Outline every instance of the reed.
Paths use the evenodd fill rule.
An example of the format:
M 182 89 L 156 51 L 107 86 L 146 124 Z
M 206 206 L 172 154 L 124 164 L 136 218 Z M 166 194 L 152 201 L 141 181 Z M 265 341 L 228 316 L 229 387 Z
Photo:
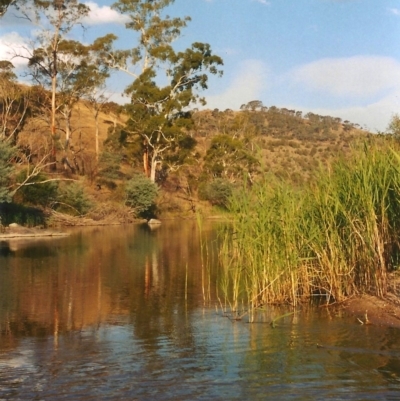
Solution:
M 313 182 L 300 189 L 295 188 L 290 184 L 269 176 L 249 190 L 247 186 L 234 194 L 231 200 L 232 226 L 224 232 L 224 240 L 220 250 L 220 261 L 222 268 L 220 287 L 228 300 L 232 310 L 236 310 L 241 302 L 247 302 L 250 322 L 256 307 L 269 303 L 288 303 L 295 305 L 301 300 L 317 295 L 326 297 L 327 302 L 341 301 L 346 297 L 363 292 L 371 292 L 383 297 L 387 290 L 387 273 L 397 267 L 399 250 L 400 219 L 400 157 L 395 143 L 372 141 L 355 149 L 352 159 L 339 159 L 327 170 L 320 170 Z

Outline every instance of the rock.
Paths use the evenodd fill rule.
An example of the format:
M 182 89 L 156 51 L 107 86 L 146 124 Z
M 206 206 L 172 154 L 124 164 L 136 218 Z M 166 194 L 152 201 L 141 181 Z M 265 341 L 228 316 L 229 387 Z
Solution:
M 8 230 L 10 233 L 27 234 L 32 232 L 33 230 L 22 226 L 16 223 L 11 223 L 8 228 Z
M 161 223 L 161 221 L 156 219 L 150 219 L 148 222 L 149 225 L 160 225 Z

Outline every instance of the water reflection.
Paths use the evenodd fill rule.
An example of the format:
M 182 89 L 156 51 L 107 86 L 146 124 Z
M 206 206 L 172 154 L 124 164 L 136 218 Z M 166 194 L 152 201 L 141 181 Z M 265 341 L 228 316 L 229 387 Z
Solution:
M 195 222 L 186 225 L 170 224 L 156 231 L 150 230 L 148 226 L 93 228 L 73 232 L 70 237 L 46 241 L 27 242 L 1 246 L 0 263 L 0 286 L 2 303 L 0 309 L 0 333 L 14 336 L 23 335 L 37 335 L 38 330 L 47 334 L 82 329 L 86 326 L 119 319 L 123 316 L 128 316 L 135 326 L 147 336 L 153 331 L 166 330 L 175 323 L 176 315 L 181 316 L 184 309 L 199 301 L 200 272 L 199 235 Z M 178 301 L 187 287 L 186 304 Z M 187 274 L 187 282 L 182 279 L 182 274 Z
M 164 224 L 154 231 L 145 226 L 94 228 L 71 231 L 71 237 L 12 245 L 0 244 L 0 399 L 153 400 L 185 400 L 330 399 L 378 400 L 394 399 L 400 395 L 400 334 L 398 329 L 362 326 L 336 312 L 323 309 L 302 308 L 278 321 L 278 325 L 274 330 L 268 323 L 289 310 L 272 308 L 257 315 L 257 325 L 231 321 L 204 302 L 204 290 L 210 288 L 210 299 L 215 299 L 215 289 L 209 282 L 214 283 L 217 275 L 216 263 L 212 264 L 210 281 L 204 281 L 206 267 L 200 253 L 200 234 L 194 222 Z M 210 226 L 201 234 L 207 239 L 209 256 L 215 254 L 212 250 L 216 242 L 216 231 Z

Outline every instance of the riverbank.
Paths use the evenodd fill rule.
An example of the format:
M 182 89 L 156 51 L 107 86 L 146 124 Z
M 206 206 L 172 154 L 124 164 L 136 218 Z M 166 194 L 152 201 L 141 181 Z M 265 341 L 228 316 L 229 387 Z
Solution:
M 363 295 L 360 297 L 355 297 L 348 300 L 343 304 L 343 308 L 346 314 L 353 316 L 358 324 L 365 325 L 386 326 L 400 328 L 400 298 L 393 294 L 389 294 L 384 299 L 369 295 Z
M 15 223 L 13 223 L 4 229 L 0 234 L 0 240 L 14 239 L 19 238 L 25 239 L 26 238 L 56 237 L 67 236 L 70 234 L 65 232 L 46 229 L 40 228 L 30 228 L 24 227 Z
M 388 275 L 389 288 L 387 293 L 383 299 L 376 296 L 364 294 L 365 295 L 352 297 L 343 303 L 342 307 L 346 314 L 354 317 L 359 324 L 367 325 L 386 326 L 400 328 L 400 275 L 396 272 Z

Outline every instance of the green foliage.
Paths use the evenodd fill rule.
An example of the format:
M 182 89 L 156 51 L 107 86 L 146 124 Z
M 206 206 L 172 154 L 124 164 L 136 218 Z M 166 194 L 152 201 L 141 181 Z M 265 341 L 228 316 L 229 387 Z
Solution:
M 11 147 L 7 142 L 0 140 L 0 203 L 5 202 L 11 202 L 11 195 L 10 186 L 11 178 L 14 168 L 11 163 L 12 157 L 16 156 L 15 148 Z
M 228 232 L 221 258 L 225 269 L 224 284 L 229 283 L 229 296 L 235 295 L 234 304 L 240 302 L 239 295 L 242 290 L 251 307 L 270 302 L 288 302 L 296 305 L 300 300 L 317 294 L 324 295 L 325 299 L 339 301 L 358 292 L 372 292 L 381 297 L 387 292 L 387 273 L 398 268 L 400 257 L 400 223 L 400 154 L 394 142 L 378 142 L 374 139 L 355 151 L 350 159 L 338 159 L 329 170 L 322 170 L 315 182 L 300 189 L 295 189 L 291 183 L 275 180 L 271 177 L 253 186 L 251 191 L 245 190 L 235 192 L 230 204 L 233 220 L 232 230 Z
M 110 180 L 120 179 L 122 174 L 120 170 L 122 159 L 122 155 L 113 153 L 106 151 L 101 154 L 99 165 L 99 171 L 98 175 L 104 178 Z
M 43 182 L 49 179 L 44 173 L 40 173 L 36 175 L 31 177 L 30 177 L 26 183 L 17 191 L 16 197 L 18 200 L 20 202 L 32 205 L 45 207 L 49 205 L 56 200 L 58 192 L 58 183 L 54 181 L 47 182 Z M 24 182 L 28 174 L 27 170 L 20 172 L 17 178 L 17 182 Z
M 205 104 L 204 99 L 199 96 L 198 92 L 207 88 L 208 74 L 222 74 L 218 67 L 223 64 L 222 59 L 213 54 L 208 44 L 196 42 L 184 51 L 175 51 L 171 45 L 180 35 L 181 30 L 191 18 L 171 18 L 164 14 L 164 9 L 173 4 L 174 0 L 140 0 L 126 1 L 120 0 L 112 6 L 121 13 L 129 16 L 131 21 L 127 23 L 126 27 L 138 33 L 137 46 L 129 50 L 115 52 L 108 61 L 112 67 L 127 71 L 130 62 L 140 71 L 131 85 L 127 87 L 125 92 L 131 97 L 131 104 L 125 109 L 128 116 L 127 131 L 133 137 L 139 137 L 143 146 L 142 151 L 145 171 L 154 183 L 157 167 L 161 164 L 164 169 L 175 169 L 187 161 L 191 154 L 188 149 L 189 142 L 184 140 L 187 136 L 187 131 L 193 126 L 192 115 L 185 110 L 191 105 L 197 102 Z
M 394 114 L 396 115 L 393 115 L 389 124 L 388 129 L 387 129 L 390 134 L 394 136 L 398 139 L 400 138 L 400 117 L 398 114 Z
M 132 208 L 133 208 L 137 215 L 141 217 L 152 217 L 155 211 L 155 203 L 158 193 L 158 186 L 146 177 L 142 175 L 137 175 L 127 182 L 126 187 L 126 204 Z
M 0 0 L 0 18 L 5 14 L 7 10 L 11 5 L 15 3 L 15 0 Z
M 83 215 L 89 212 L 89 211 L 93 205 L 92 202 L 81 184 L 77 182 L 67 183 L 60 188 L 57 205 L 57 207 L 59 210 L 68 214 L 77 215 Z
M 259 163 L 257 159 L 253 156 L 247 150 L 243 141 L 237 139 L 225 134 L 215 136 L 212 140 L 210 147 L 207 152 L 205 158 L 204 170 L 214 177 L 227 179 L 233 182 L 234 181 L 243 177 L 243 176 L 254 175 L 257 171 Z
M 7 226 L 12 223 L 16 223 L 22 225 L 30 227 L 38 226 L 42 226 L 46 223 L 44 214 L 42 210 L 37 208 L 29 207 L 20 204 L 12 203 L 0 203 L 0 211 L 1 223 L 3 226 Z
M 204 183 L 199 187 L 199 198 L 209 201 L 213 205 L 221 206 L 222 207 L 227 208 L 229 204 L 229 200 L 232 195 L 233 189 L 233 185 L 229 181 L 219 178 L 217 178 L 210 182 Z

